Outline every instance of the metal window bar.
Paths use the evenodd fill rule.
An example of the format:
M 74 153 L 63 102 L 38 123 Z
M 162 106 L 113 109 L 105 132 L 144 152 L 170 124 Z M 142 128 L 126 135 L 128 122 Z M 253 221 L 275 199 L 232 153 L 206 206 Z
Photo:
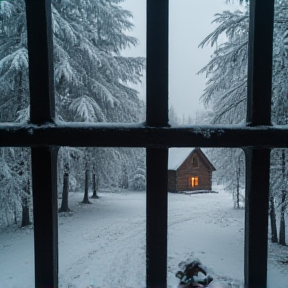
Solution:
M 65 125 L 54 123 L 54 110 L 51 14 L 51 0 L 26 0 L 28 37 L 31 109 L 31 123 L 24 125 L 0 125 L 1 146 L 25 146 L 32 147 L 32 170 L 34 217 L 35 273 L 35 288 L 51 287 L 58 288 L 57 198 L 56 193 L 56 158 L 58 146 L 147 147 L 147 288 L 166 288 L 167 250 L 167 160 L 169 147 L 237 147 L 245 149 L 246 154 L 247 184 L 245 243 L 245 285 L 250 288 L 266 288 L 267 268 L 267 227 L 268 217 L 269 159 L 270 148 L 282 148 L 288 145 L 288 130 L 270 126 L 271 90 L 272 37 L 274 0 L 250 0 L 250 34 L 249 57 L 247 127 L 206 126 L 185 128 L 168 127 L 168 0 L 147 0 L 147 122 L 144 124 L 103 126 L 95 124 L 82 126 L 78 124 Z
M 269 183 L 270 153 L 269 149 L 262 148 L 255 146 L 245 150 L 246 158 L 246 193 L 245 226 L 245 258 L 244 270 L 245 284 L 249 287 L 254 288 L 267 287 L 267 250 L 269 195 Z M 248 60 L 248 81 L 247 110 L 247 124 L 252 127 L 271 126 L 271 105 L 272 83 L 272 66 L 273 44 L 274 4 L 274 0 L 255 0 L 250 2 L 250 22 Z
M 35 279 L 35 288 L 54 287 L 58 287 L 58 241 L 57 180 L 57 148 L 44 143 L 40 147 L 31 147 L 32 177 L 33 201 L 34 235 Z M 53 54 L 52 16 L 51 11 L 51 0 L 27 0 L 26 5 L 29 66 L 30 100 L 30 123 L 39 127 L 46 124 L 54 124 L 55 114 L 54 81 Z
M 146 230 L 146 283 L 147 287 L 156 288 L 162 288 L 166 287 L 167 270 L 167 228 L 168 206 L 167 188 L 168 176 L 167 168 L 168 166 L 168 147 L 164 145 L 163 147 L 154 147 L 146 149 L 147 177 Z M 149 127 L 168 127 L 168 24 L 169 20 L 168 7 L 168 0 L 152 1 L 147 1 L 147 84 L 147 102 L 146 125 Z

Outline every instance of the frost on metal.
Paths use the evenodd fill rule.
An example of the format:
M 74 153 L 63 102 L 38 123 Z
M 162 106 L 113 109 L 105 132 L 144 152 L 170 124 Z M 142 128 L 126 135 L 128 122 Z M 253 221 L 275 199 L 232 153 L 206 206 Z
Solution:
M 196 134 L 202 134 L 205 138 L 209 138 L 211 137 L 211 133 L 212 133 L 215 131 L 211 129 L 212 130 L 208 129 L 202 129 L 200 126 L 199 128 L 195 128 L 193 132 Z

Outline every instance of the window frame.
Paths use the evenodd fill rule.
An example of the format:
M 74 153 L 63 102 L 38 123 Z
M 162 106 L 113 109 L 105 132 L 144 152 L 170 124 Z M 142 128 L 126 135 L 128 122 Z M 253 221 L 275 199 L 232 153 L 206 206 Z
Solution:
M 146 147 L 147 183 L 147 227 L 146 270 L 147 288 L 167 288 L 167 282 L 167 174 L 168 152 L 169 147 L 235 147 L 244 149 L 246 157 L 246 192 L 244 266 L 245 287 L 254 288 L 262 288 L 267 286 L 267 245 L 268 223 L 270 148 L 287 148 L 288 138 L 288 129 L 271 125 L 272 40 L 273 36 L 274 0 L 250 0 L 250 21 L 248 75 L 247 126 L 201 126 L 199 134 L 199 126 L 173 127 L 168 124 L 168 0 L 147 0 L 147 105 L 146 122 L 137 124 L 70 124 L 58 122 L 55 118 L 53 51 L 51 20 L 51 0 L 26 0 L 30 88 L 30 120 L 29 124 L 0 124 L 0 147 L 31 147 L 34 227 L 35 273 L 35 288 L 58 287 L 58 237 L 57 214 L 57 153 L 59 146 L 126 147 Z
M 190 176 L 188 180 L 189 184 L 190 187 L 194 188 L 198 186 L 199 186 L 199 177 L 197 176 Z
M 193 155 L 192 158 L 192 159 L 191 163 L 193 168 L 200 168 L 198 156 L 197 158 L 197 155 Z

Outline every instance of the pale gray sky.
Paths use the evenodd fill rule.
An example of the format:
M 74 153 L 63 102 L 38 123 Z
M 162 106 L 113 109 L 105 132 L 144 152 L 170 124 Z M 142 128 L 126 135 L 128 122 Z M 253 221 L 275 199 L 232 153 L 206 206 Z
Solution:
M 213 52 L 214 48 L 206 47 L 204 49 L 198 48 L 199 43 L 217 26 L 211 25 L 214 14 L 230 9 L 236 9 L 235 5 L 233 6 L 225 4 L 226 0 L 169 0 L 169 7 L 170 14 L 169 19 L 169 105 L 174 107 L 177 113 L 181 117 L 183 115 L 195 118 L 196 111 L 204 108 L 199 101 L 205 87 L 205 75 L 195 75 L 209 60 Z M 128 56 L 142 56 L 146 57 L 146 0 L 127 0 L 122 3 L 122 7 L 132 12 L 134 17 L 133 20 L 135 27 L 131 34 L 139 39 L 140 43 L 138 47 L 125 51 L 124 54 Z M 145 82 L 137 87 L 140 92 L 142 99 L 145 99 Z

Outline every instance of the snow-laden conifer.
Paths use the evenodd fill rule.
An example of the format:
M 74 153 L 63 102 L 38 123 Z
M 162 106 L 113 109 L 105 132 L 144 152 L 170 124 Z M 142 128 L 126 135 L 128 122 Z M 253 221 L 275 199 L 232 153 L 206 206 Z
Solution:
M 31 216 L 29 211 L 31 194 L 30 192 L 31 188 L 30 171 L 30 150 L 26 148 L 1 148 L 0 151 L 0 217 L 0 223 L 11 224 L 11 219 L 13 219 L 13 223 L 17 224 L 20 217 L 19 212 L 22 209 L 22 221 L 21 225 L 24 226 L 29 225 Z
M 205 73 L 207 77 L 206 87 L 202 99 L 205 105 L 213 111 L 211 119 L 211 123 L 218 124 L 237 124 L 241 125 L 245 122 L 246 116 L 247 94 L 248 43 L 249 21 L 249 3 L 240 11 L 225 11 L 215 15 L 214 23 L 218 23 L 218 27 L 204 39 L 200 45 L 201 48 L 208 44 L 214 45 L 219 42 L 211 59 L 208 64 L 203 67 L 199 73 Z M 288 112 L 287 99 L 288 86 L 287 81 L 288 71 L 288 60 L 286 56 L 287 50 L 287 19 L 288 5 L 287 1 L 277 0 L 275 4 L 273 53 L 272 103 L 272 123 L 279 125 L 288 125 L 287 110 Z M 286 158 L 287 151 L 282 150 L 271 154 L 271 158 L 270 209 L 276 201 L 276 207 L 281 216 L 279 235 L 285 235 L 285 220 L 284 216 L 287 205 L 287 190 L 286 186 L 288 169 Z M 214 162 L 222 162 L 220 173 L 224 174 L 234 171 L 239 171 L 240 167 L 236 156 L 235 161 L 231 161 L 228 153 L 222 153 L 224 149 L 219 149 L 220 153 L 213 152 L 215 158 Z M 221 43 L 220 39 L 224 34 L 225 41 Z M 235 183 L 237 177 L 229 178 Z M 231 149 L 233 154 L 237 154 L 235 149 Z M 272 230 L 276 230 L 276 224 L 275 224 Z M 285 240 L 278 240 L 284 244 Z M 271 211 L 270 216 L 273 215 L 273 211 Z M 277 220 L 271 218 L 272 222 Z
M 54 56 L 54 75 L 57 119 L 68 122 L 72 121 L 83 122 L 135 122 L 142 118 L 143 104 L 139 101 L 138 92 L 130 87 L 128 83 L 137 83 L 141 80 L 145 59 L 140 57 L 123 57 L 120 51 L 138 44 L 138 40 L 127 33 L 134 27 L 131 21 L 132 13 L 120 7 L 122 0 L 107 0 L 103 1 L 93 0 L 52 0 L 52 20 Z M 27 35 L 25 0 L 2 0 L 0 14 L 0 122 L 29 122 L 29 96 Z M 121 162 L 125 158 L 128 163 L 135 163 L 135 154 L 128 149 L 123 157 L 114 156 L 124 151 L 120 149 L 99 148 L 99 153 L 93 152 L 98 149 L 92 149 L 90 161 L 90 171 L 97 171 L 99 183 L 118 185 L 123 166 Z M 73 171 L 66 157 L 62 157 L 62 176 L 69 171 Z M 84 166 L 76 165 L 77 175 Z M 73 179 L 79 179 L 76 175 Z

